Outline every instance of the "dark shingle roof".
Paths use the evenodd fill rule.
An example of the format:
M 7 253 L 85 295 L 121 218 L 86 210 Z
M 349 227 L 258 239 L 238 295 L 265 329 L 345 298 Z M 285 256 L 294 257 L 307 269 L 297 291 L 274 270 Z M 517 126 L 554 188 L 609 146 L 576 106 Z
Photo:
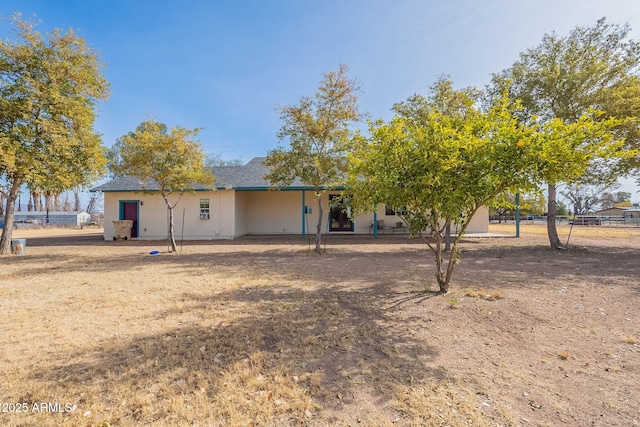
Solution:
M 238 190 L 249 189 L 255 190 L 268 189 L 271 187 L 271 183 L 263 178 L 270 170 L 263 163 L 265 157 L 256 157 L 243 166 L 222 166 L 214 167 L 210 170 L 217 179 L 215 186 L 218 189 L 234 189 Z M 111 181 L 91 189 L 90 191 L 115 192 L 131 192 L 154 191 L 159 190 L 158 186 L 151 179 L 143 183 L 140 179 L 133 177 L 123 177 Z M 307 188 L 297 178 L 292 185 L 284 188 L 296 188 L 296 189 Z M 196 185 L 194 190 L 207 190 L 202 186 Z

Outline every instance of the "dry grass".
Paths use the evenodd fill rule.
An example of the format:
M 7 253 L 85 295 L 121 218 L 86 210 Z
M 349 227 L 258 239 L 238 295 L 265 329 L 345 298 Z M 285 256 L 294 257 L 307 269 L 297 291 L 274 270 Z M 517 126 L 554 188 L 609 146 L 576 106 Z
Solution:
M 557 225 L 558 234 L 564 243 L 571 230 L 571 236 L 578 237 L 587 237 L 603 239 L 623 239 L 640 238 L 640 227 L 628 227 L 582 226 L 574 226 L 572 229 L 570 225 Z M 547 232 L 546 225 L 521 223 L 520 230 L 521 234 L 528 234 L 546 236 Z M 507 224 L 490 224 L 489 231 L 493 233 L 501 233 L 511 235 L 515 235 L 515 224 L 511 223 Z
M 607 420 L 629 425 L 639 416 L 629 404 L 621 409 L 594 408 L 599 401 L 639 401 L 635 386 L 640 378 L 631 346 L 607 332 L 631 316 L 629 307 L 638 307 L 637 282 L 601 285 L 613 279 L 626 259 L 635 259 L 637 253 L 610 256 L 607 271 L 589 271 L 556 280 L 541 274 L 554 266 L 546 259 L 544 272 L 535 259 L 544 255 L 537 240 L 529 247 L 514 239 L 463 242 L 463 260 L 455 277 L 459 288 L 478 293 L 459 305 L 456 294 L 433 298 L 421 291 L 434 271 L 422 245 L 400 239 L 353 244 L 335 240 L 321 257 L 307 251 L 306 241 L 260 239 L 229 242 L 187 244 L 181 254 L 148 255 L 151 250 L 163 250 L 163 242 L 104 242 L 81 231 L 56 231 L 46 239 L 37 239 L 37 230 L 18 230 L 28 239 L 26 255 L 0 257 L 0 308 L 4 318 L 0 325 L 1 402 L 29 404 L 28 413 L 0 413 L 0 425 L 137 426 L 347 425 L 456 426 L 580 425 L 603 412 Z M 567 356 L 563 366 L 571 375 L 560 385 L 556 374 L 541 359 L 570 344 L 575 358 Z M 42 402 L 73 408 L 71 412 L 36 412 L 31 409 Z M 588 354 L 595 360 L 586 366 L 575 360 Z M 615 377 L 617 388 L 611 389 L 608 375 L 623 371 Z M 509 260 L 501 253 L 510 246 Z
M 478 298 L 493 301 L 501 299 L 504 297 L 501 291 L 493 290 L 480 289 L 472 287 L 468 287 L 465 291 L 464 295 L 473 298 Z

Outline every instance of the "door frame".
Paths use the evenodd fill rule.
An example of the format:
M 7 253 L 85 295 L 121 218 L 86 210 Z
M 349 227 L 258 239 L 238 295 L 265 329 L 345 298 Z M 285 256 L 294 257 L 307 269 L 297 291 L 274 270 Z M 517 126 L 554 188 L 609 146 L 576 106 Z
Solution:
M 355 228 L 355 225 L 352 219 L 349 218 L 342 202 L 345 198 L 340 194 L 328 194 L 329 210 L 329 221 L 328 228 L 329 232 L 354 232 Z M 345 227 L 338 229 L 332 229 L 332 218 L 334 210 L 338 208 L 332 208 L 332 199 L 336 199 L 334 198 L 339 198 L 341 202 L 339 206 L 340 212 L 343 216 L 343 220 L 346 219 L 350 224 L 349 228 Z M 343 222 L 340 223 L 343 224 Z
M 135 231 L 135 238 L 139 237 L 140 210 L 140 200 L 119 200 L 119 220 L 124 220 L 124 203 L 136 203 L 136 210 Z

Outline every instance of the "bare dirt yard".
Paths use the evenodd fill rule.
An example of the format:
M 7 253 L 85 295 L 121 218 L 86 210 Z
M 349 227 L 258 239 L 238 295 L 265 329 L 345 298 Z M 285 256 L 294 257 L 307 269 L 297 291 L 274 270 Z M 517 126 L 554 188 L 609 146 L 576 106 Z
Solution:
M 110 242 L 102 240 L 100 230 L 17 230 L 13 237 L 27 237 L 27 254 L 0 256 L 0 425 L 15 426 L 393 426 L 640 426 L 640 229 L 574 228 L 569 251 L 550 251 L 543 227 L 523 226 L 521 238 L 465 238 L 450 293 L 435 295 L 433 258 L 422 242 L 399 236 L 329 237 L 323 256 L 309 252 L 306 238 L 246 237 L 226 242 L 186 242 L 178 254 L 166 253 L 166 242 Z M 495 225 L 491 231 L 513 234 L 513 225 Z

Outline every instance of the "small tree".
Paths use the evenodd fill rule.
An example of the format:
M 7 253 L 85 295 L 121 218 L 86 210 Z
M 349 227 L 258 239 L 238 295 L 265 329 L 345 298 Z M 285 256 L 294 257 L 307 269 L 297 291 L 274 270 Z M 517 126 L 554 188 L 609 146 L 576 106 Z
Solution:
M 119 138 L 114 148 L 118 153 L 118 162 L 112 162 L 111 166 L 120 176 L 127 175 L 139 178 L 141 185 L 150 192 L 159 192 L 165 202 L 169 214 L 168 235 L 168 241 L 172 252 L 176 252 L 176 244 L 174 234 L 174 209 L 185 192 L 194 190 L 197 183 L 208 188 L 213 186 L 215 180 L 212 174 L 205 168 L 203 155 L 200 143 L 193 139 L 197 135 L 198 129 L 190 130 L 179 127 L 168 130 L 165 124 L 150 120 L 142 123 L 132 132 Z
M 533 177 L 534 166 L 531 157 L 536 148 L 529 144 L 531 128 L 518 125 L 510 110 L 506 98 L 485 114 L 476 107 L 476 90 L 455 91 L 450 80 L 442 79 L 432 86 L 429 98 L 414 96 L 404 103 L 395 106 L 397 114 L 388 124 L 381 121 L 370 123 L 370 138 L 357 137 L 355 150 L 350 156 L 349 180 L 346 187 L 353 196 L 351 202 L 357 212 L 370 212 L 380 203 L 403 207 L 403 220 L 407 222 L 412 234 L 419 234 L 435 254 L 436 278 L 441 293 L 447 293 L 454 267 L 458 260 L 458 240 L 465 232 L 470 220 L 479 208 L 504 191 L 528 187 Z M 448 259 L 444 254 L 447 225 L 455 226 L 455 238 Z
M 15 19 L 18 41 L 0 41 L 0 178 L 4 177 L 5 186 L 0 186 L 0 192 L 6 198 L 5 225 L 0 238 L 0 254 L 8 253 L 10 249 L 14 211 L 21 187 L 26 184 L 30 188 L 58 192 L 88 183 L 103 172 L 105 159 L 100 137 L 93 129 L 96 104 L 108 97 L 108 85 L 102 74 L 102 65 L 96 52 L 87 46 L 83 39 L 70 30 L 65 33 L 57 29 L 45 36 L 36 31 L 33 23 L 24 21 L 16 14 Z
M 298 179 L 305 185 L 313 187 L 318 206 L 318 218 L 315 250 L 318 254 L 321 250 L 323 210 L 321 198 L 324 192 L 343 180 L 346 169 L 346 155 L 349 150 L 349 142 L 351 134 L 349 127 L 360 119 L 357 103 L 359 88 L 358 84 L 347 76 L 348 67 L 341 65 L 337 71 L 325 74 L 315 97 L 302 97 L 298 105 L 287 106 L 282 108 L 280 116 L 282 123 L 278 136 L 281 143 L 286 140 L 290 143 L 288 147 L 281 146 L 269 152 L 264 164 L 270 168 L 270 173 L 264 177 L 277 186 L 288 186 Z

